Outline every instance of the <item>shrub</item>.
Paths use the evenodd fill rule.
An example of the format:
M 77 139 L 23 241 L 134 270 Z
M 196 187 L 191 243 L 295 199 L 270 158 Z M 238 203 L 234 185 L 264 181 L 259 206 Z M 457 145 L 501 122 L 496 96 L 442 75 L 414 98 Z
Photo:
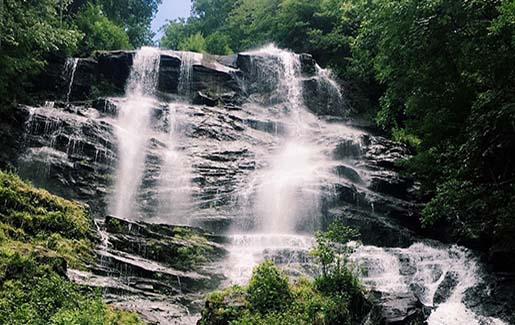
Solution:
M 97 291 L 79 286 L 65 279 L 68 265 L 78 268 L 84 268 L 86 263 L 92 262 L 94 258 L 92 251 L 95 237 L 92 231 L 92 221 L 84 206 L 52 195 L 46 191 L 34 188 L 14 175 L 0 171 L 0 216 L 0 324 L 20 325 L 25 324 L 39 325 L 76 324 L 102 325 L 109 324 L 143 324 L 135 314 L 117 310 L 106 305 Z
M 292 302 L 292 296 L 289 288 L 288 279 L 271 261 L 266 261 L 256 267 L 253 271 L 251 279 L 248 286 L 249 300 L 251 308 L 262 313 L 266 313 L 272 311 L 277 311 L 285 309 Z

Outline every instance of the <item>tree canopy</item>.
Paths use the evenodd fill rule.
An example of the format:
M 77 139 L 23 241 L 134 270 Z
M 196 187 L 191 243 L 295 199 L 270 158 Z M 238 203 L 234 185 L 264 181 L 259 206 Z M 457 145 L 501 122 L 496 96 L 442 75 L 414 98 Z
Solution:
M 150 29 L 150 24 L 162 0 L 41 0 L 35 1 L 3 0 L 0 4 L 0 103 L 10 102 L 22 96 L 23 92 L 32 77 L 44 67 L 47 58 L 52 55 L 71 56 L 86 56 L 97 50 L 106 50 L 134 48 L 151 43 L 153 34 Z

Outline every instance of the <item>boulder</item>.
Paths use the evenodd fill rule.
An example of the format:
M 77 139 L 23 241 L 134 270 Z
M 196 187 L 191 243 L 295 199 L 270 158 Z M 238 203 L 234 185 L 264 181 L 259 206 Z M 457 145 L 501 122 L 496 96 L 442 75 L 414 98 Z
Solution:
M 456 272 L 449 271 L 445 274 L 444 278 L 438 287 L 434 295 L 433 299 L 433 303 L 437 305 L 445 302 L 452 294 L 458 284 L 459 278 Z
M 397 293 L 393 294 L 375 291 L 372 291 L 368 296 L 369 301 L 372 303 L 372 308 L 364 323 L 366 325 L 384 325 L 388 324 L 403 325 L 423 325 L 428 316 L 428 311 L 420 301 L 411 293 Z

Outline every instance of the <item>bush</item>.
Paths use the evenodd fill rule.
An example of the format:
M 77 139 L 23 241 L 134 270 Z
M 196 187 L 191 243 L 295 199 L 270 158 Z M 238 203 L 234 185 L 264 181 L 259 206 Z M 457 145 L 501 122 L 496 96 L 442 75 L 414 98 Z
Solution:
M 248 287 L 249 301 L 252 308 L 262 313 L 266 313 L 272 311 L 278 311 L 286 308 L 291 303 L 292 297 L 289 288 L 288 279 L 271 261 L 267 261 L 257 266 L 253 271 L 252 276 Z
M 351 272 L 345 274 L 349 277 L 319 278 L 314 282 L 304 278 L 298 278 L 292 285 L 285 276 L 271 261 L 266 261 L 255 268 L 248 287 L 234 286 L 222 291 L 215 291 L 207 296 L 205 306 L 202 311 L 201 325 L 248 324 L 258 325 L 289 324 L 303 325 L 318 324 L 350 324 L 353 319 L 361 319 L 363 315 L 359 314 L 353 315 L 348 306 L 355 301 L 364 300 L 360 287 Z M 320 284 L 329 285 L 328 278 L 335 287 L 329 290 Z

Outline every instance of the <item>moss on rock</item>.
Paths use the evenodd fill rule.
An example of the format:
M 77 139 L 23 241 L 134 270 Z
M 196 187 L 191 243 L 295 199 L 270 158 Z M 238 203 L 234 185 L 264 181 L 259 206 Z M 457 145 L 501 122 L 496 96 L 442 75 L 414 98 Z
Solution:
M 68 266 L 83 269 L 95 259 L 94 249 L 96 238 L 92 220 L 85 206 L 53 195 L 44 190 L 37 189 L 12 174 L 0 172 L 0 324 L 32 324 L 36 325 L 51 324 L 89 324 L 94 325 L 117 324 L 143 324 L 137 315 L 112 308 L 104 303 L 99 292 L 70 282 L 66 276 Z

